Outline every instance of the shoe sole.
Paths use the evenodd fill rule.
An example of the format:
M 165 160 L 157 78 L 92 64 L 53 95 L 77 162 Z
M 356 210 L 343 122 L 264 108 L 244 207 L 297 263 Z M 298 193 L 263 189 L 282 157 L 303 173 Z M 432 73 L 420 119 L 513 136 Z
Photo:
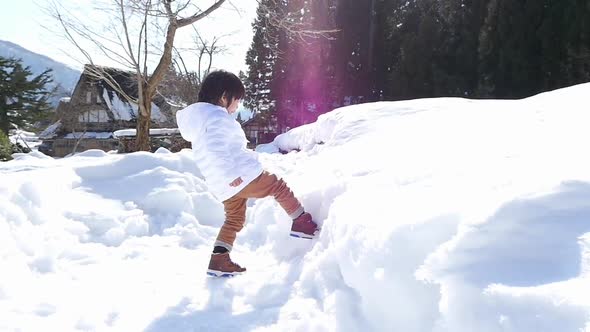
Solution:
M 291 237 L 306 239 L 314 239 L 318 234 L 320 230 L 318 228 L 312 235 L 301 232 L 291 231 L 290 234 Z
M 212 270 L 208 270 L 207 273 L 208 276 L 224 278 L 230 278 L 243 273 L 244 272 L 224 272 Z

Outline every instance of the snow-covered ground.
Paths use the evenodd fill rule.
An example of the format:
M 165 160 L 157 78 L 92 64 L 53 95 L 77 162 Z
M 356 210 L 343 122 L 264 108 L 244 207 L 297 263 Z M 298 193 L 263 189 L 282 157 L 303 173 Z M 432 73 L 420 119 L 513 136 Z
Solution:
M 222 205 L 214 200 L 187 150 L 173 154 L 161 148 L 157 153 L 111 154 L 91 150 L 65 159 L 51 159 L 35 151 L 0 166 L 0 330 L 14 331 L 420 331 L 451 332 L 496 331 L 590 331 L 590 157 L 587 146 L 590 141 L 588 102 L 590 83 L 515 101 L 483 101 L 449 98 L 367 104 L 341 108 L 319 118 L 317 123 L 297 128 L 281 136 L 266 151 L 299 149 L 284 155 L 260 153 L 265 168 L 284 177 L 323 229 L 318 239 L 311 241 L 289 238 L 290 219 L 271 198 L 249 202 L 246 228 L 240 233 L 232 257 L 249 271 L 232 279 L 211 279 L 205 273 L 212 244 L 223 219 Z
M 34 150 L 42 143 L 39 138 L 37 134 L 30 132 L 22 130 L 11 130 L 10 133 L 9 138 L 12 143 L 15 144 L 17 143 L 23 146 L 28 147 L 33 150 Z

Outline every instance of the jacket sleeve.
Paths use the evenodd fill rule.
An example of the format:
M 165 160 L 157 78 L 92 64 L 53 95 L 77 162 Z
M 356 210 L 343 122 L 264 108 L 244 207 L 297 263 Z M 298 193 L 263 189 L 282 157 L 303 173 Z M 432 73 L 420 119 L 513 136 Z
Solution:
M 224 178 L 230 179 L 227 184 L 241 176 L 241 172 L 236 166 L 236 164 L 234 156 L 236 151 L 231 151 L 233 145 L 234 148 L 236 144 L 232 144 L 231 139 L 237 136 L 231 132 L 235 126 L 231 123 L 232 119 L 224 116 L 216 116 L 210 120 L 206 128 L 205 135 L 205 143 L 209 154 L 210 166 L 218 170 L 220 174 L 224 174 Z

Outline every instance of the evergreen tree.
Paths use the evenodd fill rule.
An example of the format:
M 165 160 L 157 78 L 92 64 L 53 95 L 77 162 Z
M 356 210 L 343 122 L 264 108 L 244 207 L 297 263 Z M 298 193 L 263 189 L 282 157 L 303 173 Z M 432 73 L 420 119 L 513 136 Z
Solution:
M 342 104 L 378 100 L 394 100 L 442 96 L 518 98 L 557 88 L 590 81 L 590 7 L 587 0 L 562 1 L 558 0 L 519 1 L 505 0 L 371 0 L 365 1 L 343 0 L 274 0 L 280 17 L 290 24 L 299 25 L 309 30 L 335 28 L 339 30 L 330 41 L 294 33 L 283 26 L 275 31 L 277 51 L 270 74 L 269 89 L 259 89 L 262 69 L 251 70 L 249 91 L 270 91 L 269 98 L 275 102 L 278 121 L 284 127 L 291 127 L 312 121 L 320 114 Z M 252 50 L 249 58 L 258 60 L 258 54 Z M 252 67 L 266 68 L 251 59 Z M 253 45 L 260 44 L 255 37 Z
M 43 118 L 50 107 L 48 100 L 50 93 L 47 89 L 46 85 L 52 81 L 50 74 L 52 70 L 47 70 L 36 76 L 32 77 L 32 73 L 29 67 L 23 67 L 20 60 L 0 57 L 0 129 L 6 136 L 11 126 L 26 127 Z
M 422 0 L 378 0 L 377 5 L 377 40 L 375 44 L 376 84 L 383 93 L 383 99 L 406 99 L 419 97 L 452 96 L 507 98 L 519 98 L 545 91 L 589 81 L 590 75 L 590 7 L 587 0 L 564 1 L 554 0 L 524 1 L 498 0 L 452 0 L 444 1 Z
M 298 54 L 300 39 L 285 28 L 278 29 L 277 48 L 277 58 L 273 70 L 273 76 L 271 80 L 271 96 L 276 102 L 276 118 L 280 132 L 298 125 L 301 123 L 297 118 L 301 108 L 302 82 L 301 54 Z M 291 25 L 301 24 L 303 15 L 302 12 L 303 4 L 303 0 L 277 0 L 280 4 L 277 9 L 275 16 L 279 21 L 282 20 Z
M 277 120 L 280 128 L 299 126 L 316 120 L 319 115 L 333 109 L 335 102 L 339 101 L 337 94 L 339 81 L 335 75 L 336 63 L 332 57 L 334 53 L 333 44 L 328 35 L 313 32 L 332 30 L 334 26 L 334 16 L 336 0 L 319 0 L 315 1 L 301 0 L 284 1 L 282 18 L 291 29 L 279 29 L 278 47 L 279 51 L 274 70 L 275 74 L 271 86 L 272 94 L 277 102 Z
M 568 8 L 561 14 L 561 19 L 568 22 L 564 35 L 566 54 L 568 54 L 567 73 L 568 79 L 575 83 L 590 82 L 590 3 L 586 0 L 576 0 L 567 2 Z
M 275 101 L 271 96 L 271 81 L 273 77 L 278 51 L 278 26 L 272 22 L 276 17 L 271 17 L 279 11 L 280 1 L 274 0 L 261 0 L 257 10 L 257 17 L 253 25 L 254 34 L 252 43 L 246 55 L 246 63 L 248 67 L 248 73 L 244 80 L 246 91 L 246 96 L 244 100 L 244 105 L 260 116 L 266 119 L 270 119 L 275 110 Z
M 7 161 L 12 159 L 11 155 L 12 153 L 12 145 L 9 139 L 4 132 L 0 131 L 0 161 Z
M 536 34 L 541 38 L 541 46 L 543 55 L 542 69 L 545 74 L 543 81 L 544 89 L 553 89 L 590 81 L 590 2 L 581 0 L 569 1 L 554 1 L 545 0 L 543 10 L 543 18 Z
M 379 11 L 383 13 L 378 18 L 379 29 L 384 29 L 381 41 L 384 45 L 385 58 L 378 79 L 384 98 L 390 100 L 429 97 L 435 93 L 434 80 L 434 71 L 439 50 L 439 44 L 441 36 L 441 25 L 440 20 L 436 15 L 436 1 L 432 0 L 412 1 L 388 0 L 381 3 Z
M 375 94 L 374 89 L 374 79 L 372 75 L 374 71 L 373 58 L 375 44 L 374 40 L 373 17 L 375 11 L 372 7 L 374 1 L 340 0 L 335 3 L 335 22 L 338 32 L 335 37 L 335 49 L 331 57 L 335 71 L 335 80 L 338 85 L 339 103 L 348 103 L 354 98 L 362 97 L 366 100 L 371 100 Z
M 438 2 L 436 12 L 441 24 L 441 32 L 439 40 L 437 59 L 433 69 L 434 81 L 434 96 L 454 96 L 471 97 L 476 96 L 478 81 L 478 58 L 479 36 L 483 20 L 486 0 L 449 0 Z
M 481 93 L 484 96 L 508 98 L 529 96 L 540 90 L 539 82 L 542 81 L 542 74 L 540 70 L 540 65 L 543 55 L 538 53 L 541 51 L 539 40 L 535 34 L 535 30 L 539 25 L 542 13 L 542 3 L 498 0 L 492 0 L 489 6 L 485 24 L 481 32 L 485 35 L 480 42 L 480 66 L 479 71 L 483 80 L 480 85 Z
M 510 98 L 519 98 L 529 96 L 540 92 L 586 82 L 590 79 L 590 59 L 588 51 L 590 47 L 590 23 L 590 8 L 587 1 L 567 1 L 551 0 L 529 1 L 489 0 L 485 22 L 481 30 L 479 52 L 480 93 L 484 96 Z

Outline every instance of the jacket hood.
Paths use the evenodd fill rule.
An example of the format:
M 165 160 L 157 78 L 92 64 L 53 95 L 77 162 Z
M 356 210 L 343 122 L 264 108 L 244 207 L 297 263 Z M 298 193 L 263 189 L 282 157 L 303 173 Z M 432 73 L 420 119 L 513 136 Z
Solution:
M 201 137 L 206 128 L 205 127 L 207 117 L 214 112 L 223 112 L 227 113 L 226 109 L 222 107 L 208 103 L 202 102 L 198 102 L 176 112 L 177 124 L 182 136 L 186 141 L 195 142 Z

